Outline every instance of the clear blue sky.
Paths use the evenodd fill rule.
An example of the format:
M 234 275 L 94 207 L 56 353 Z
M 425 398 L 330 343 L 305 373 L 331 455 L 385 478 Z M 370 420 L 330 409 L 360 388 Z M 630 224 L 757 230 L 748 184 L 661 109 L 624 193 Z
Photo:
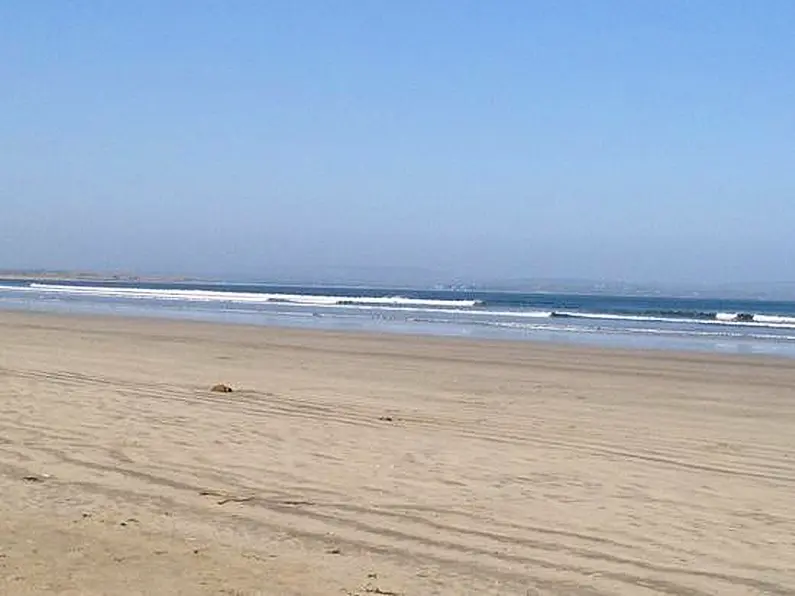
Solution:
M 0 268 L 41 267 L 264 276 L 310 273 L 341 267 L 420 267 L 466 277 L 570 277 L 671 281 L 795 280 L 795 2 L 789 1 L 415 1 L 81 1 L 41 2 L 5 0 L 0 9 Z

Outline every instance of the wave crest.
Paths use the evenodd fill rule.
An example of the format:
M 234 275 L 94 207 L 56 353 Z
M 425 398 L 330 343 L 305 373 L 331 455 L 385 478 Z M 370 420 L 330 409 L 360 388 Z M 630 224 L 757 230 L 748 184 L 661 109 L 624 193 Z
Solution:
M 411 298 L 400 296 L 340 296 L 301 294 L 242 292 L 178 289 L 128 288 L 101 286 L 77 286 L 31 283 L 29 288 L 36 291 L 71 295 L 83 295 L 107 298 L 121 298 L 188 301 L 199 302 L 220 302 L 261 304 L 276 303 L 312 306 L 352 306 L 361 305 L 384 306 L 442 307 L 470 308 L 483 304 L 477 300 L 456 300 Z

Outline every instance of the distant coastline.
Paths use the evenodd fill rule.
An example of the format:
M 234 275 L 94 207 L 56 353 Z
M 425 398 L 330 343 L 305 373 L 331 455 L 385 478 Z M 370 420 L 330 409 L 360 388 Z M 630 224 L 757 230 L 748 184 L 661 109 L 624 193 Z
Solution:
M 195 283 L 208 282 L 212 280 L 195 277 L 183 276 L 151 275 L 143 275 L 120 273 L 108 273 L 84 271 L 59 271 L 37 270 L 0 270 L 0 281 L 18 282 L 31 281 L 83 282 L 106 283 L 110 282 L 143 283 Z

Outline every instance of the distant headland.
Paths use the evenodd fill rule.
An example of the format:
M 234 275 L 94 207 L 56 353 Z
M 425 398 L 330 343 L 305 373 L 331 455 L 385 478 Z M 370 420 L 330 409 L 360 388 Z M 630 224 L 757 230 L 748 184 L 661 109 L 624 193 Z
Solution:
M 0 280 L 11 281 L 46 281 L 83 282 L 95 282 L 100 283 L 104 282 L 153 283 L 186 283 L 208 281 L 200 278 L 184 276 L 152 275 L 146 275 L 127 273 L 115 273 L 69 270 L 0 270 Z

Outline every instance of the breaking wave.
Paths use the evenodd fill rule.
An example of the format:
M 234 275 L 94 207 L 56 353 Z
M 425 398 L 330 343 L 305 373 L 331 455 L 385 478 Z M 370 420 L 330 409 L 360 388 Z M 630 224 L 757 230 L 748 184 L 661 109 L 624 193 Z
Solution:
M 28 288 L 42 293 L 46 292 L 64 295 L 135 299 L 172 300 L 195 302 L 212 302 L 261 304 L 276 303 L 315 306 L 353 306 L 357 305 L 388 306 L 458 307 L 462 308 L 478 306 L 482 303 L 477 300 L 456 300 L 412 298 L 400 296 L 342 296 L 276 293 L 240 292 L 213 290 L 139 288 L 96 286 L 78 286 L 31 283 Z
M 723 313 L 719 312 L 709 313 L 680 311 L 680 316 L 660 316 L 652 314 L 593 313 L 573 311 L 555 311 L 550 315 L 554 317 L 604 320 L 670 323 L 707 323 L 743 326 L 753 326 L 777 328 L 790 328 L 795 329 L 795 317 L 744 313 Z

